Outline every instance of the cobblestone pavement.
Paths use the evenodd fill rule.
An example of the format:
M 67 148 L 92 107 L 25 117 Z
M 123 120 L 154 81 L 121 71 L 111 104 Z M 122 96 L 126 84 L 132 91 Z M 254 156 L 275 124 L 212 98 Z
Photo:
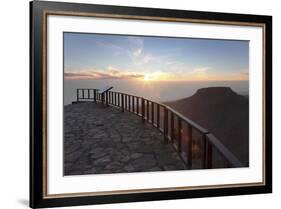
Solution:
M 140 117 L 132 113 L 126 112 L 121 112 L 120 109 L 113 107 L 107 107 L 91 102 L 80 103 L 68 105 L 64 107 L 64 175 L 100 174 L 111 173 L 138 172 L 176 170 L 186 169 L 185 165 L 171 145 L 163 143 L 163 134 L 150 124 L 143 123 Z

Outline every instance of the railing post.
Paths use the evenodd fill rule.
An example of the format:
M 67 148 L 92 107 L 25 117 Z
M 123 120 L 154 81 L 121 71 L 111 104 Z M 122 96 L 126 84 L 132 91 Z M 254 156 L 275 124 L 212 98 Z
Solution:
M 182 130 L 182 122 L 180 117 L 178 117 L 178 152 L 181 153 L 182 145 L 182 132 L 181 134 Z
M 108 91 L 106 91 L 107 102 L 106 103 L 108 107 L 110 103 L 110 92 Z
M 151 122 L 154 127 L 154 102 L 151 102 Z
M 192 168 L 192 129 L 191 125 L 188 125 L 188 137 L 187 150 L 188 148 L 187 153 L 188 160 L 187 158 L 187 164 L 190 169 Z
M 160 128 L 160 106 L 161 105 L 157 104 L 157 128 Z
M 79 101 L 79 90 L 78 88 L 76 92 L 77 96 L 77 101 Z
M 125 94 L 121 93 L 121 107 L 123 113 L 124 111 L 124 95 Z
M 137 115 L 139 115 L 139 97 L 136 97 L 137 107 Z
M 170 120 L 171 124 L 170 122 L 171 128 L 170 126 L 171 130 L 171 141 L 173 144 L 174 140 L 174 115 L 171 111 L 171 122 Z
M 147 122 L 149 122 L 149 111 L 150 113 L 149 108 L 149 100 L 147 100 Z
M 131 97 L 132 96 L 128 95 L 128 111 L 131 112 Z
M 88 99 L 90 99 L 90 89 L 86 90 L 88 91 Z
M 126 93 L 125 98 L 125 110 L 128 111 L 128 95 Z
M 122 101 L 121 103 L 122 97 L 120 93 L 118 93 L 118 104 L 120 108 L 122 105 Z
M 82 89 L 82 99 L 84 99 L 84 89 Z
M 144 98 L 141 98 L 141 108 L 142 114 L 141 112 L 142 118 L 143 124 L 145 121 L 145 103 Z
M 207 156 L 206 149 L 207 151 L 206 147 L 207 143 L 206 145 L 207 138 L 206 140 L 206 135 L 207 134 L 203 133 L 202 138 L 202 148 L 201 148 L 203 153 L 202 154 L 202 158 L 201 156 L 202 163 L 201 161 L 202 168 L 206 168 L 206 158 Z
M 124 110 L 127 110 L 127 96 L 128 95 L 124 94 Z
M 96 91 L 98 90 L 94 89 L 94 102 L 96 102 Z
M 132 112 L 135 113 L 135 98 L 136 97 L 132 96 Z
M 168 131 L 168 111 L 166 107 L 164 107 L 164 128 L 163 126 L 164 130 L 164 143 L 168 143 L 168 135 L 167 137 Z
M 109 106 L 109 92 L 107 90 L 105 94 L 106 94 L 106 106 Z
M 207 150 L 206 151 L 207 153 L 206 158 L 207 156 L 206 163 L 206 168 L 210 169 L 211 167 L 212 169 L 212 145 L 207 139 L 207 147 L 206 145 Z

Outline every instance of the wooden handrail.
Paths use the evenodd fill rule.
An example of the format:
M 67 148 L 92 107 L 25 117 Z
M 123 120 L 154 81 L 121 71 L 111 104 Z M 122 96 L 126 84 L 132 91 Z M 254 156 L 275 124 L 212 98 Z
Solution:
M 189 119 L 180 113 L 171 108 L 171 107 L 164 105 L 165 107 L 166 108 L 171 112 L 176 115 L 184 121 L 190 125 L 195 129 L 202 133 L 202 134 L 206 134 L 210 132 L 209 131 L 196 123 L 193 121 Z
M 218 139 L 206 129 L 172 108 L 164 104 L 159 103 L 140 97 L 133 95 L 122 93 L 123 92 L 108 91 L 100 93 L 98 89 L 84 89 L 80 88 L 76 90 L 77 102 L 88 100 L 96 102 L 100 102 L 103 104 L 119 107 L 123 112 L 126 111 L 131 112 L 141 117 L 143 122 L 153 123 L 151 124 L 164 134 L 164 142 L 167 143 L 171 142 L 180 156 L 189 168 L 192 168 L 192 147 L 193 129 L 197 130 L 202 136 L 202 147 L 203 151 L 201 159 L 203 168 L 212 168 L 212 160 L 213 162 L 212 151 L 214 147 L 223 158 L 224 158 L 227 163 L 228 167 L 243 167 L 243 165 L 230 150 L 223 145 L 219 139 Z M 188 139 L 187 143 L 186 158 L 183 158 L 182 151 L 183 153 L 182 140 L 182 127 L 187 124 L 187 133 Z M 177 124 L 173 123 L 175 118 L 177 118 Z M 170 126 L 168 121 L 169 116 L 170 114 Z M 178 131 L 175 135 L 174 128 Z M 81 98 L 80 92 L 83 94 Z M 154 107 L 156 107 L 156 111 L 154 111 Z M 137 107 L 134 106 L 136 102 Z M 159 111 L 161 107 L 162 111 Z M 161 119 L 163 123 L 161 125 Z M 162 116 L 160 112 L 162 112 Z
M 222 157 L 223 157 L 227 160 L 230 165 L 230 167 L 243 167 L 243 164 L 238 160 L 234 154 L 221 143 L 219 139 L 214 136 L 213 134 L 209 133 L 210 134 L 206 134 L 208 140 L 218 152 L 220 152 Z

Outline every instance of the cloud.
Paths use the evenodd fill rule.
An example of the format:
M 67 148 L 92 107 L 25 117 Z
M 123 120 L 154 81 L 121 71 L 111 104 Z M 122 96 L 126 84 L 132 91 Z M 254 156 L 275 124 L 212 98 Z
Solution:
M 64 73 L 64 78 L 68 80 L 86 80 L 105 79 L 127 79 L 140 78 L 144 78 L 144 74 L 133 72 L 127 72 L 121 71 L 117 69 L 111 67 L 110 66 L 108 70 L 100 71 L 102 70 L 91 70 L 75 72 Z
M 131 58 L 133 62 L 136 62 L 141 56 L 143 52 L 144 44 L 144 42 L 142 38 L 136 37 L 128 37 L 127 39 L 129 44 L 128 49 L 128 54 L 130 58 Z
M 150 54 L 144 52 L 144 39 L 140 37 L 128 37 L 129 46 L 128 49 L 128 54 L 132 61 L 135 65 L 141 65 L 146 64 L 153 61 L 158 61 L 158 58 Z
M 139 58 L 142 53 L 143 48 L 142 50 L 142 48 L 137 48 L 133 51 L 132 52 L 132 57 L 135 59 Z
M 135 55 L 137 56 L 141 54 L 144 47 L 144 39 L 140 37 L 130 36 L 128 38 L 127 36 L 128 43 L 129 41 L 129 46 L 130 50 L 135 51 Z
M 145 52 L 144 51 L 144 39 L 141 37 L 131 36 L 127 36 L 126 39 L 119 42 L 112 42 L 98 41 L 94 41 L 94 44 L 99 47 L 104 48 L 111 50 L 111 53 L 116 56 L 120 55 L 125 56 L 123 55 L 128 56 L 128 57 L 134 65 L 143 65 L 154 61 L 158 61 L 160 60 L 153 55 Z

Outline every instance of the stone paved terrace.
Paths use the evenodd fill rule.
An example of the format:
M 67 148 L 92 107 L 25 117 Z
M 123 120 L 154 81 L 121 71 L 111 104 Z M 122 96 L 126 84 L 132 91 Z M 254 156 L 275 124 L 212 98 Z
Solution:
M 156 171 L 179 170 L 186 169 L 185 165 L 174 149 L 171 144 L 163 144 L 163 134 L 150 124 L 143 123 L 140 117 L 132 113 L 126 112 L 121 112 L 121 110 L 115 107 L 106 107 L 98 103 L 90 102 L 86 102 L 68 105 L 64 107 L 64 175 L 100 174 L 111 173 L 138 172 Z

